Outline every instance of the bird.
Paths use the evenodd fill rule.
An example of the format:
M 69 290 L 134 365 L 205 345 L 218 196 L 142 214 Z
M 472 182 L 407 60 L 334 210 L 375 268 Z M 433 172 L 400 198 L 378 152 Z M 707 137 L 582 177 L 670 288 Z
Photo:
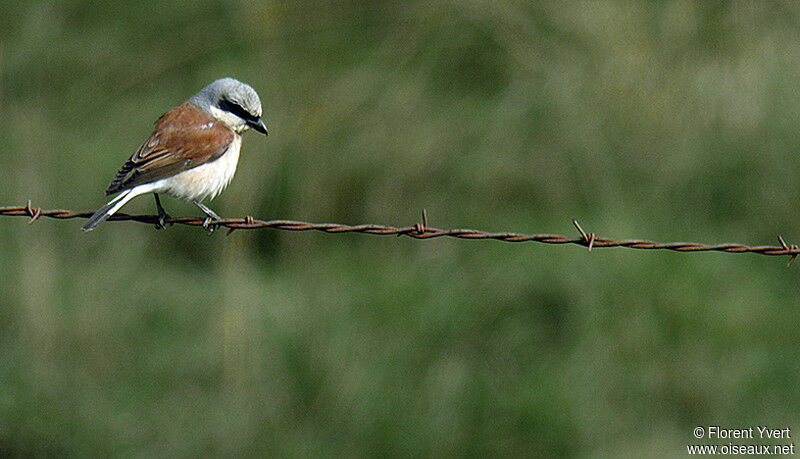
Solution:
M 207 197 L 214 198 L 228 185 L 234 176 L 239 156 L 243 131 L 251 129 L 268 136 L 267 126 L 262 119 L 262 108 L 259 96 L 252 87 L 233 78 L 227 77 L 213 82 L 181 104 L 164 114 L 156 121 L 154 130 L 150 136 L 116 173 L 106 191 L 106 195 L 119 194 L 93 214 L 82 227 L 82 231 L 90 231 L 106 220 L 134 197 L 153 192 L 158 212 L 157 229 L 161 229 L 169 216 L 160 204 L 159 192 L 193 202 L 205 213 L 204 227 L 214 220 L 220 220 L 220 216 L 201 202 Z

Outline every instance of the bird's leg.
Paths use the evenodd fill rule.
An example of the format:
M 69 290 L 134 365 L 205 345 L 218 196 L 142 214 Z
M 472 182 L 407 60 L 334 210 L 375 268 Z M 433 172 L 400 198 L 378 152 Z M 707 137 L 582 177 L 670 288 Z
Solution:
M 193 200 L 193 203 L 199 207 L 207 216 L 203 223 L 203 227 L 207 229 L 209 228 L 209 224 L 214 220 L 222 220 L 222 218 L 218 216 L 215 212 L 197 200 Z M 213 233 L 214 227 L 210 227 L 210 233 Z
M 155 226 L 157 230 L 165 228 L 165 221 L 167 218 L 171 218 L 169 214 L 164 210 L 160 202 L 159 194 L 155 193 L 154 192 L 154 196 L 158 212 L 158 221 Z

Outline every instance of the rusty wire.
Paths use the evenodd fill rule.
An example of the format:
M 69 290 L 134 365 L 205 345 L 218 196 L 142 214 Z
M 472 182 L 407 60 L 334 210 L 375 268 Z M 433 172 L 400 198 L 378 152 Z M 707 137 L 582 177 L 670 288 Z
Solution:
M 524 234 L 509 232 L 490 232 L 468 229 L 441 229 L 428 226 L 427 213 L 423 210 L 421 223 L 405 227 L 398 227 L 370 224 L 356 226 L 333 223 L 312 223 L 300 221 L 282 220 L 263 221 L 249 217 L 217 220 L 212 222 L 211 226 L 228 228 L 229 233 L 237 229 L 253 229 L 268 228 L 291 231 L 320 231 L 328 233 L 362 233 L 366 234 L 407 236 L 417 239 L 427 239 L 441 237 L 450 237 L 462 239 L 490 239 L 508 242 L 526 242 L 530 241 L 551 244 L 574 244 L 587 247 L 589 251 L 595 248 L 624 247 L 636 249 L 659 250 L 668 250 L 682 252 L 693 252 L 714 251 L 730 253 L 751 253 L 774 256 L 790 256 L 789 266 L 800 253 L 798 245 L 787 245 L 781 236 L 777 236 L 781 246 L 750 246 L 732 243 L 710 245 L 701 243 L 681 242 L 660 243 L 646 240 L 615 240 L 597 237 L 594 233 L 586 233 L 576 220 L 571 220 L 579 233 L 579 237 L 571 237 L 554 234 Z M 68 210 L 44 210 L 32 207 L 30 200 L 26 206 L 10 207 L 0 207 L 0 216 L 29 216 L 29 224 L 42 217 L 58 219 L 89 218 L 94 212 L 75 212 Z M 132 215 L 118 213 L 110 217 L 108 221 L 133 221 L 151 224 L 158 224 L 158 215 Z M 163 223 L 203 227 L 207 218 L 189 217 L 170 218 Z

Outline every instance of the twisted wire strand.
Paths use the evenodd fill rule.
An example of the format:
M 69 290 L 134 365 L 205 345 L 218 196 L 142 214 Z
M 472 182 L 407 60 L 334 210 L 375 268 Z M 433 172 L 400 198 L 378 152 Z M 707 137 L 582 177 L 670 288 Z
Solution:
M 231 232 L 238 229 L 256 229 L 267 228 L 290 231 L 319 231 L 327 233 L 360 233 L 376 235 L 389 235 L 406 236 L 418 239 L 449 237 L 461 239 L 489 239 L 507 242 L 536 242 L 548 244 L 574 244 L 587 247 L 590 251 L 594 248 L 620 247 L 649 250 L 668 250 L 680 252 L 696 252 L 713 251 L 731 253 L 752 253 L 773 256 L 790 256 L 789 266 L 800 253 L 800 246 L 786 244 L 782 237 L 778 236 L 780 246 L 750 246 L 734 243 L 717 244 L 713 245 L 689 242 L 673 242 L 661 243 L 645 240 L 616 240 L 596 237 L 594 233 L 586 233 L 576 220 L 572 220 L 579 233 L 579 237 L 571 237 L 555 234 L 525 234 L 510 232 L 491 232 L 469 229 L 441 229 L 427 226 L 427 212 L 423 211 L 422 222 L 411 226 L 399 227 L 372 224 L 350 225 L 335 223 L 315 223 L 287 220 L 260 220 L 247 216 L 243 218 L 227 218 L 211 222 L 212 227 L 225 227 Z M 47 210 L 32 207 L 29 200 L 26 206 L 18 206 L 0 207 L 0 216 L 21 216 L 30 218 L 30 224 L 42 217 L 61 219 L 89 218 L 94 212 L 77 212 L 59 209 Z M 110 217 L 108 221 L 132 221 L 150 224 L 158 224 L 158 215 L 133 215 L 118 213 Z M 166 218 L 165 223 L 192 226 L 203 226 L 208 223 L 206 218 L 190 217 Z

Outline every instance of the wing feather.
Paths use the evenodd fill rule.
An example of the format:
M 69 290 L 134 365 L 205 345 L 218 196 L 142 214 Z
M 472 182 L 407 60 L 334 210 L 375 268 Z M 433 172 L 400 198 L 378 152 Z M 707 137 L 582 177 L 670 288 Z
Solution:
M 124 164 L 115 175 L 106 191 L 107 195 L 148 183 L 154 182 L 218 159 L 226 152 L 234 139 L 235 133 L 190 103 L 186 102 L 165 114 L 157 120 L 154 132 Z

